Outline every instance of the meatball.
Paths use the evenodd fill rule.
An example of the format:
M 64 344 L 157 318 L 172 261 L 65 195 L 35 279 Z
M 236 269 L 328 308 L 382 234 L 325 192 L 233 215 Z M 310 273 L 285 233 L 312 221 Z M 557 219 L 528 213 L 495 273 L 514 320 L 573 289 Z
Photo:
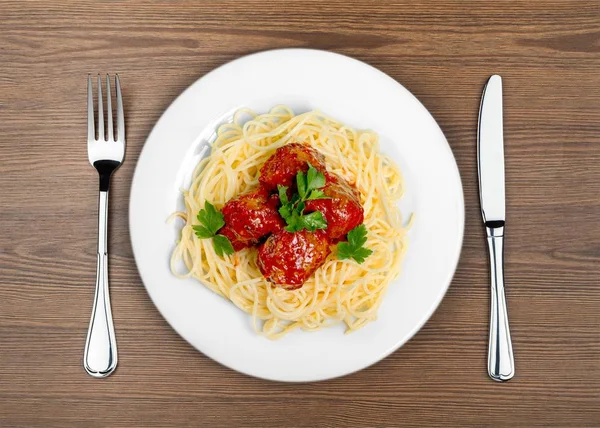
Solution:
M 274 190 L 279 185 L 290 187 L 295 183 L 295 178 L 298 171 L 307 172 L 309 163 L 319 171 L 326 172 L 324 156 L 310 146 L 298 143 L 291 143 L 278 148 L 275 152 L 264 164 L 260 170 L 260 176 L 259 180 L 262 185 L 269 190 Z
M 325 231 L 321 230 L 314 232 L 304 230 L 292 233 L 283 230 L 273 234 L 259 247 L 257 261 L 260 270 L 265 277 L 272 282 L 280 285 L 289 290 L 300 288 L 303 284 L 325 261 L 330 252 L 329 243 Z
M 344 179 L 334 174 L 326 173 L 326 185 L 322 189 L 324 193 L 329 199 L 319 199 L 306 201 L 305 212 L 321 211 L 327 222 L 327 237 L 334 243 L 343 239 L 348 232 L 363 223 L 364 219 L 364 210 L 361 204 L 359 192 Z
M 225 222 L 225 226 L 219 230 L 219 234 L 226 236 L 230 240 L 235 251 L 258 244 L 262 238 L 271 233 L 281 230 L 286 225 L 276 209 L 279 201 L 276 195 L 270 195 L 264 188 L 259 188 L 250 192 L 237 196 L 226 203 L 222 210 Z

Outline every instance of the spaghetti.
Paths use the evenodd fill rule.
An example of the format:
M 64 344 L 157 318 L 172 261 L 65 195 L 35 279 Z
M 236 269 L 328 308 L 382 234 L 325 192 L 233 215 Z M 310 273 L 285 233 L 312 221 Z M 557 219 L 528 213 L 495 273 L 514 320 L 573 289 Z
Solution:
M 392 160 L 379 152 L 377 133 L 355 130 L 317 111 L 296 115 L 286 106 L 277 106 L 268 113 L 259 115 L 247 109 L 237 111 L 232 122 L 219 127 L 210 155 L 199 163 L 195 170 L 190 188 L 183 191 L 185 211 L 173 214 L 185 221 L 180 238 L 172 255 L 171 268 L 176 277 L 194 277 L 216 293 L 230 300 L 238 307 L 251 315 L 255 331 L 275 340 L 296 328 L 312 331 L 343 322 L 347 325 L 346 333 L 352 332 L 375 320 L 387 288 L 391 281 L 399 275 L 407 241 L 397 203 L 403 192 L 403 180 L 399 170 Z M 309 144 L 325 156 L 328 169 L 352 183 L 360 192 L 368 234 L 367 247 L 374 251 L 361 265 L 350 259 L 338 260 L 334 253 L 299 290 L 288 290 L 274 286 L 262 276 L 256 262 L 256 248 L 248 248 L 220 258 L 215 252 L 211 240 L 196 239 L 192 226 L 197 224 L 196 214 L 208 200 L 219 209 L 230 199 L 257 186 L 260 168 L 276 149 L 290 142 Z M 186 268 L 186 274 L 178 272 L 177 265 L 182 261 Z

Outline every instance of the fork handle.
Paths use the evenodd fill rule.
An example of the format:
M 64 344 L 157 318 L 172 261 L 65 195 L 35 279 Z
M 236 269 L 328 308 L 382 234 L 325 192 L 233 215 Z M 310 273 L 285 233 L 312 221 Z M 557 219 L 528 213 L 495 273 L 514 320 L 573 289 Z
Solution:
M 95 294 L 93 308 L 86 343 L 84 355 L 84 367 L 88 374 L 94 377 L 100 378 L 108 376 L 115 370 L 117 363 L 117 350 L 110 301 L 108 282 L 107 226 L 108 214 L 108 190 L 100 190 L 99 204 L 98 250 L 97 255 L 97 273 Z
M 488 374 L 494 381 L 506 381 L 511 379 L 515 373 L 513 352 L 509 325 L 504 287 L 504 226 L 499 227 L 487 227 L 487 238 L 491 268 L 491 304 L 488 361 Z

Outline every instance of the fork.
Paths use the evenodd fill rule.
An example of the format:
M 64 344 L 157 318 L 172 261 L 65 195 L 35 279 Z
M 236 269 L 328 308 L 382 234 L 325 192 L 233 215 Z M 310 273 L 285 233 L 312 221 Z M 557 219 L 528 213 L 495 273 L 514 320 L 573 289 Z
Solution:
M 98 74 L 98 113 L 98 139 L 95 130 L 92 79 L 88 74 L 88 157 L 89 161 L 99 173 L 99 211 L 97 261 L 97 273 L 94 303 L 84 351 L 84 367 L 88 374 L 94 377 L 100 378 L 108 376 L 114 371 L 117 365 L 117 349 L 110 302 L 108 283 L 108 250 L 107 241 L 108 195 L 111 174 L 123 163 L 125 147 L 125 138 L 124 115 L 120 84 L 118 75 L 115 76 L 115 82 L 117 106 L 117 138 L 114 134 L 110 86 L 110 77 L 106 75 L 107 109 L 107 135 L 105 140 L 104 130 L 105 126 L 102 93 L 102 79 Z

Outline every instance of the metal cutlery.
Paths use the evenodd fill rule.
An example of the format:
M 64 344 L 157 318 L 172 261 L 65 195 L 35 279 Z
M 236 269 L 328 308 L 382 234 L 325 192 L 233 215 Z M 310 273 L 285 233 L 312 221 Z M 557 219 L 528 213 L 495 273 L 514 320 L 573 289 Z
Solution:
M 92 78 L 88 75 L 88 157 L 91 164 L 99 172 L 99 210 L 96 287 L 93 308 L 84 353 L 84 367 L 89 375 L 100 378 L 110 375 L 115 369 L 117 365 L 117 349 L 110 302 L 108 282 L 108 247 L 107 243 L 108 195 L 111 175 L 123 162 L 125 147 L 125 136 L 124 113 L 119 77 L 115 75 L 115 83 L 117 107 L 117 115 L 116 138 L 113 126 L 113 121 L 110 77 L 106 76 L 107 131 L 105 136 L 105 128 L 101 78 L 98 74 L 97 81 L 98 90 L 97 123 L 97 139 L 94 118 Z
M 483 91 L 479 115 L 478 138 L 478 166 L 481 212 L 486 229 L 491 269 L 491 307 L 488 355 L 488 372 L 490 377 L 497 381 L 506 381 L 511 379 L 515 373 L 513 352 L 506 305 L 504 275 L 505 196 L 503 124 L 502 81 L 500 75 L 493 75 L 489 79 Z

